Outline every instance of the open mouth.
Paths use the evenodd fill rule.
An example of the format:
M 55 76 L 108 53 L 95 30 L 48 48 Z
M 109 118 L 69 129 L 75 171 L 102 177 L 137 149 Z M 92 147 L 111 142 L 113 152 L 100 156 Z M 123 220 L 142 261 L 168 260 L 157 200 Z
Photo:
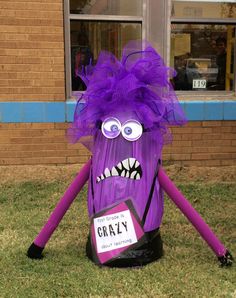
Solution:
M 142 169 L 140 163 L 134 158 L 128 158 L 120 162 L 115 166 L 111 167 L 113 168 L 111 169 L 106 168 L 102 174 L 96 178 L 97 183 L 107 178 L 117 176 L 129 178 L 129 179 L 140 180 L 142 176 Z

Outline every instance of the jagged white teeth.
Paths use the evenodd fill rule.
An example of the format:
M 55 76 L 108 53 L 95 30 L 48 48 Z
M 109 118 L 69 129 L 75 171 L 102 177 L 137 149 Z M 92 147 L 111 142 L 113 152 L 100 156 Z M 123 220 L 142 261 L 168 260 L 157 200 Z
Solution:
M 135 174 L 136 176 L 137 171 L 133 171 L 130 176 L 131 179 L 134 179 Z
M 122 163 L 125 169 L 129 170 L 129 164 L 128 159 L 126 159 L 122 161 Z
M 129 158 L 130 169 L 131 168 L 132 168 L 136 160 L 135 158 Z
M 122 169 L 122 165 L 120 161 L 117 165 L 118 168 L 121 169 Z
M 111 175 L 114 176 L 119 176 L 118 172 L 114 166 L 113 167 L 111 171 Z
M 110 171 L 109 168 L 105 168 L 104 172 L 101 175 L 96 178 L 96 181 L 99 182 L 111 176 L 119 176 L 137 180 L 141 180 L 141 176 L 138 170 L 136 170 L 132 171 L 131 169 L 137 168 L 141 165 L 140 164 L 135 158 L 127 158 L 120 162 L 115 166 L 114 165 Z
M 111 176 L 110 172 L 108 168 L 106 168 L 104 172 L 105 177 L 110 177 Z

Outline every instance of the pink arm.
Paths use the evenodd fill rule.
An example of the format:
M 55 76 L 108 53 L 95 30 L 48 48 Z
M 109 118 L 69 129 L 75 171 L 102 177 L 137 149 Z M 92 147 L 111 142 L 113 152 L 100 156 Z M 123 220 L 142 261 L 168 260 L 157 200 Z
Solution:
M 158 175 L 158 179 L 161 186 L 168 195 L 177 206 L 189 220 L 215 253 L 222 265 L 231 265 L 233 258 L 224 246 L 215 235 L 209 227 L 195 209 L 191 205 L 188 201 L 169 178 L 166 174 L 162 167 L 160 167 Z
M 27 255 L 32 258 L 41 258 L 43 249 L 53 233 L 59 224 L 61 220 L 80 191 L 87 181 L 89 177 L 90 170 L 91 164 L 91 158 L 83 167 L 77 175 L 60 200 L 50 216 L 48 220 L 28 250 Z

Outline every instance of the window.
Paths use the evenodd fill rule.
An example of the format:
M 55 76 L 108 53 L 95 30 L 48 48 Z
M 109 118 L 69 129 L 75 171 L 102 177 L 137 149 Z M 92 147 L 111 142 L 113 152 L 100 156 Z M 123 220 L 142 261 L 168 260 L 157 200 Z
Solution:
M 66 83 L 67 99 L 74 96 L 86 88 L 78 75 L 79 69 L 90 63 L 96 63 L 100 50 L 107 50 L 113 52 L 119 59 L 123 46 L 130 40 L 142 38 L 149 40 L 168 64 L 176 69 L 177 74 L 173 81 L 174 88 L 178 91 L 200 91 L 208 94 L 217 93 L 217 95 L 233 93 L 236 89 L 235 78 L 236 60 L 235 56 L 236 48 L 236 1 L 204 0 L 195 1 L 190 0 L 83 0 L 64 0 L 65 14 Z
M 67 79 L 66 86 L 68 98 L 72 98 L 85 89 L 85 85 L 78 75 L 80 69 L 87 65 L 96 63 L 100 50 L 107 50 L 113 53 L 119 58 L 123 47 L 129 40 L 140 39 L 145 35 L 144 23 L 145 19 L 143 11 L 143 1 L 141 0 L 90 0 L 72 0 L 68 1 L 64 0 L 65 14 L 65 36 L 66 58 L 66 75 Z
M 95 63 L 101 50 L 108 50 L 120 58 L 122 49 L 128 40 L 137 39 L 141 39 L 141 23 L 130 22 L 90 21 L 80 21 L 72 20 L 70 24 L 71 30 L 71 67 L 72 87 L 72 91 L 80 91 L 85 89 L 84 84 L 78 75 L 78 71 L 84 66 Z
M 172 1 L 171 12 L 171 40 L 170 63 L 177 71 L 177 75 L 173 82 L 175 90 L 208 91 L 235 91 L 235 36 L 236 32 L 235 28 L 236 20 L 236 5 L 235 1 L 182 1 Z
M 70 13 L 73 14 L 78 14 L 109 15 L 113 15 L 134 16 L 142 16 L 142 0 L 118 0 L 114 1 L 104 0 L 70 0 Z

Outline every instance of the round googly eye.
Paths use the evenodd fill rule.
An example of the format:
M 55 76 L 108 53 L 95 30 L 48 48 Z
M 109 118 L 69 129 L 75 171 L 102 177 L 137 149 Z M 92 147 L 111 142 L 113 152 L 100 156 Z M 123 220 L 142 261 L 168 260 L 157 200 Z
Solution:
M 128 120 L 122 125 L 122 129 L 121 131 L 124 138 L 129 141 L 134 141 L 138 140 L 141 136 L 143 131 L 143 128 L 141 124 L 136 120 Z
M 103 121 L 101 129 L 103 134 L 106 138 L 112 139 L 117 137 L 118 136 L 119 136 L 121 129 L 121 124 L 119 120 L 115 118 L 111 117 L 109 118 L 108 118 Z

